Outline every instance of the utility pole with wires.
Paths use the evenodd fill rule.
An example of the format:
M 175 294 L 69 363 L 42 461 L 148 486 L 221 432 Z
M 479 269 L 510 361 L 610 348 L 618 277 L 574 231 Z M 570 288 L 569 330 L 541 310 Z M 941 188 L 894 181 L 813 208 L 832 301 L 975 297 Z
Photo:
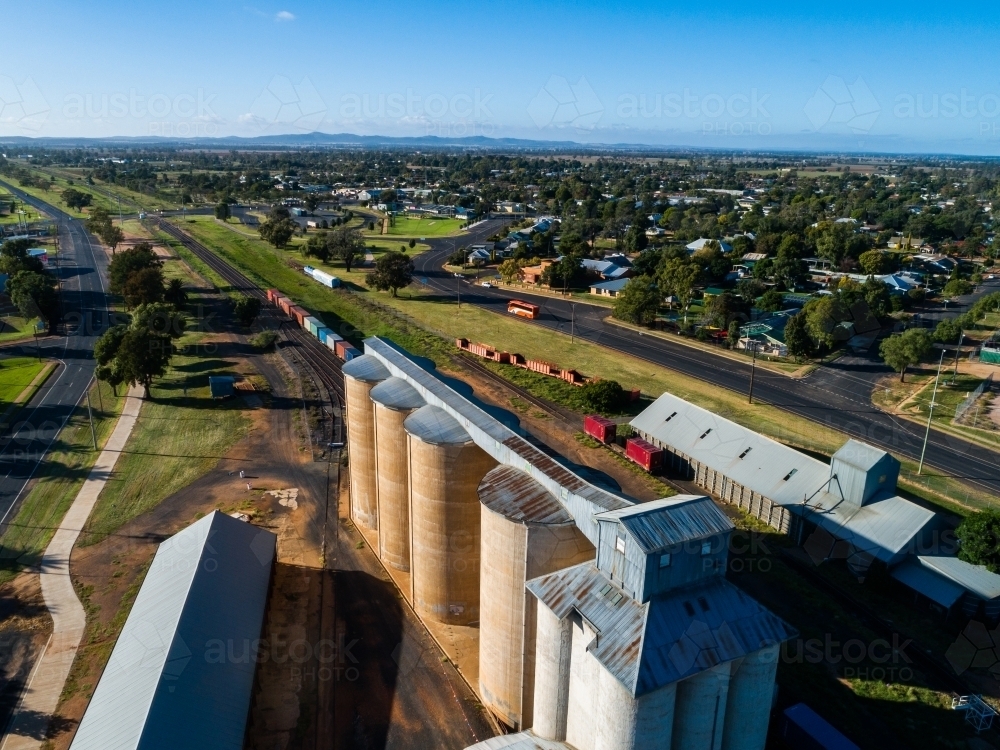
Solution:
M 89 386 L 86 393 L 88 413 L 92 435 L 94 450 L 98 451 L 98 446 L 91 405 Z
M 575 343 L 575 303 L 571 303 L 571 344 Z
M 926 449 L 928 442 L 932 419 L 934 409 L 936 405 L 936 394 L 938 389 L 938 385 L 945 352 L 942 350 L 941 356 L 939 361 L 939 365 L 935 379 L 931 402 L 929 406 L 929 410 L 924 439 L 917 474 L 921 475 Z
M 748 344 L 752 344 L 752 363 L 749 387 L 749 392 L 748 403 L 752 405 L 753 403 L 753 392 L 757 345 L 757 341 L 748 339 Z
M 961 349 L 964 339 L 964 330 L 960 332 L 960 338 L 956 350 L 953 376 L 951 382 L 952 386 L 957 383 L 959 359 L 960 357 Z

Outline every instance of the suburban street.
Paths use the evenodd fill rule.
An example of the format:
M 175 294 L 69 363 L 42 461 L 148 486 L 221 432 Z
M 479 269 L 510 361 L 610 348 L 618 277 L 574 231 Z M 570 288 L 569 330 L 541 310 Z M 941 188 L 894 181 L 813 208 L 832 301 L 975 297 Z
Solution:
M 803 379 L 795 379 L 759 368 L 755 374 L 754 397 L 798 416 L 819 423 L 914 460 L 919 460 L 924 434 L 922 426 L 896 418 L 876 408 L 869 399 L 875 378 L 891 372 L 873 351 L 863 356 L 847 356 L 821 367 Z M 488 288 L 461 282 L 462 301 L 505 314 L 507 301 L 513 297 L 529 297 L 541 307 L 542 315 L 536 320 L 523 322 L 570 333 L 571 326 L 576 336 L 736 392 L 748 393 L 750 366 L 688 346 L 605 322 L 610 308 L 540 295 L 521 289 Z M 935 471 L 958 478 L 987 492 L 1000 492 L 1000 457 L 994 451 L 932 429 L 924 462 Z M 452 240 L 433 240 L 431 250 L 416 258 L 416 278 L 445 296 L 455 297 L 457 279 L 441 268 L 452 249 Z M 459 241 L 464 245 L 474 244 L 497 231 L 499 220 L 484 222 Z M 585 370 L 585 361 L 572 365 Z
M 49 215 L 57 223 L 60 249 L 56 272 L 59 278 L 64 315 L 59 336 L 39 338 L 38 346 L 33 342 L 2 349 L 2 356 L 33 356 L 37 354 L 59 361 L 59 367 L 21 412 L 16 422 L 0 438 L 0 524 L 9 521 L 27 483 L 35 474 L 39 464 L 53 444 L 59 432 L 85 394 L 94 372 L 93 345 L 106 323 L 107 308 L 103 275 L 106 271 L 106 258 L 86 231 L 83 222 L 6 184 L 6 188 L 24 202 Z

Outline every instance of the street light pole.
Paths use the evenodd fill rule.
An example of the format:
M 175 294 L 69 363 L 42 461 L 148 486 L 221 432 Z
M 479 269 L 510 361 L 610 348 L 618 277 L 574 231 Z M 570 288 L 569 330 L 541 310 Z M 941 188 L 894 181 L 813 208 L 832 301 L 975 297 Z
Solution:
M 944 354 L 944 350 L 942 350 L 933 390 L 932 395 L 932 399 L 930 404 L 924 439 L 917 474 L 921 475 L 930 430 L 933 412 L 936 404 L 936 396 Z
M 755 369 L 757 342 L 748 339 L 748 343 L 752 343 L 752 364 L 749 388 L 749 392 L 748 403 L 752 405 L 753 401 L 753 392 Z

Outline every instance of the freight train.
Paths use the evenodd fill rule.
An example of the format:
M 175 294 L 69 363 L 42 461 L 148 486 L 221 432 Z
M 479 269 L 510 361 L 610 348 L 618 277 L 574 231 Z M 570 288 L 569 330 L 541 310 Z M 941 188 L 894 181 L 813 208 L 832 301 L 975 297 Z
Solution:
M 336 356 L 345 361 L 349 361 L 357 357 L 361 356 L 361 352 L 340 336 L 324 325 L 320 319 L 312 315 L 309 311 L 293 302 L 276 289 L 267 289 L 267 298 L 269 302 L 282 310 L 285 314 L 294 319 L 302 327 L 330 349 Z

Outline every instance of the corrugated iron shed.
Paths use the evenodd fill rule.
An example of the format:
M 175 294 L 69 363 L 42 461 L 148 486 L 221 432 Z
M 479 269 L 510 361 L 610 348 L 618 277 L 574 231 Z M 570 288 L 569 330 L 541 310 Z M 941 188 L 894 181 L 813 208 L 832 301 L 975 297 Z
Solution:
M 850 438 L 833 456 L 833 458 L 865 471 L 870 469 L 890 454 L 885 451 Z
M 242 646 L 260 639 L 277 537 L 271 533 L 216 511 L 161 543 L 71 746 L 72 750 L 172 750 L 179 748 L 198 750 L 238 750 L 242 748 L 256 665 L 248 649 L 245 658 L 229 658 L 227 647 L 242 655 Z
M 661 444 L 672 448 L 781 505 L 795 505 L 825 488 L 829 481 L 829 468 L 826 464 L 666 392 L 630 423 L 637 430 Z
M 597 514 L 598 521 L 619 521 L 645 554 L 650 554 L 674 545 L 709 537 L 733 530 L 734 525 L 715 503 L 706 496 L 679 495 L 669 498 L 641 504 L 628 508 Z
M 638 696 L 766 647 L 793 638 L 797 631 L 728 582 L 718 576 L 700 584 L 657 595 L 641 605 L 627 595 L 591 563 L 585 563 L 528 582 L 526 587 L 560 619 L 576 612 L 592 626 L 598 635 L 588 649 L 602 665 L 634 695 Z
M 891 576 L 910 588 L 947 609 L 951 608 L 962 596 L 965 592 L 963 587 L 953 582 L 934 571 L 921 565 L 918 561 L 907 561 L 891 570 Z
M 431 405 L 425 405 L 412 413 L 404 421 L 404 428 L 408 434 L 426 443 L 437 445 L 452 445 L 456 446 L 470 444 L 472 440 L 468 433 L 458 422 L 442 409 Z
M 508 465 L 500 465 L 489 472 L 482 481 L 478 491 L 480 500 L 486 507 L 511 521 L 526 524 L 555 525 L 571 524 L 573 519 L 558 501 L 543 487 L 525 473 Z

